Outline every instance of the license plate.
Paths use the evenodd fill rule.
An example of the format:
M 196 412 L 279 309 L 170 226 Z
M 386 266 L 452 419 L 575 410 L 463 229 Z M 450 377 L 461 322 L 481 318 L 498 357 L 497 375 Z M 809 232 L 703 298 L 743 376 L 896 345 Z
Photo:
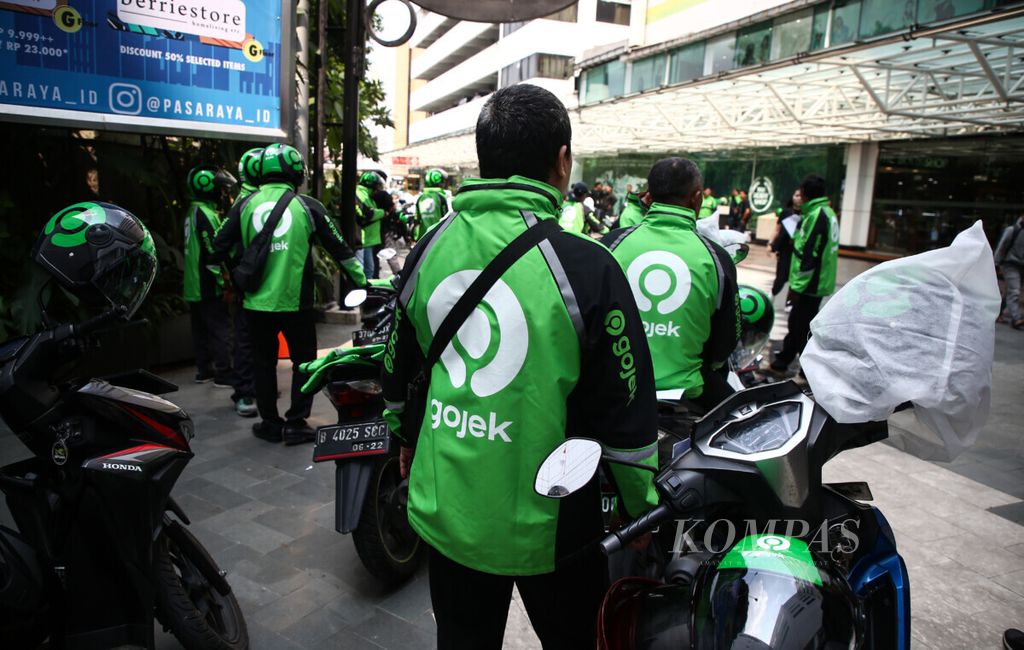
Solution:
M 387 425 L 382 418 L 368 421 L 339 425 L 331 425 L 318 428 L 314 448 L 313 461 L 318 462 L 348 458 L 387 454 L 390 448 L 390 435 Z
M 382 344 L 387 342 L 389 335 L 388 331 L 380 332 L 375 332 L 372 330 L 359 330 L 353 333 L 353 346 L 360 347 L 377 344 Z

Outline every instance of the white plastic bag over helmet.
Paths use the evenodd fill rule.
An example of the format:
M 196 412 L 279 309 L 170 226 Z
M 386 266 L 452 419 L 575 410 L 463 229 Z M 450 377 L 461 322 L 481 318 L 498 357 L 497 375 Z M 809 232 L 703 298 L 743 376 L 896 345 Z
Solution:
M 812 336 L 800 360 L 817 402 L 837 421 L 847 423 L 883 420 L 891 415 L 899 404 L 912 401 L 917 423 L 901 424 L 893 439 L 906 450 L 923 458 L 951 460 L 974 443 L 989 414 L 994 344 L 994 324 L 1001 304 L 991 250 L 980 221 L 958 235 L 949 247 L 886 262 L 854 278 L 832 297 L 811 323 Z

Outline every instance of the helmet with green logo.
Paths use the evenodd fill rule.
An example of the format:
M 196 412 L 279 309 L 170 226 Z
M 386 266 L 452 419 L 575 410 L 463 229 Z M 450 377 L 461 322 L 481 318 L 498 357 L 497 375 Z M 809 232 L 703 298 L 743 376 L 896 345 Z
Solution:
M 157 260 L 154 241 L 142 221 L 126 210 L 110 203 L 84 202 L 69 206 L 52 216 L 44 228 L 33 249 L 33 259 L 50 273 L 62 286 L 87 303 L 126 309 L 128 317 L 135 312 L 149 291 L 157 270 Z
M 738 289 L 741 319 L 741 335 L 733 361 L 736 368 L 743 369 L 754 363 L 768 341 L 774 322 L 774 308 L 771 298 L 764 292 L 759 289 L 745 285 L 740 285 Z
M 428 171 L 424 178 L 425 187 L 442 187 L 447 179 L 447 175 L 443 170 L 435 168 Z
M 243 153 L 239 161 L 238 171 L 241 181 L 250 185 L 256 186 L 261 183 L 260 160 L 264 149 L 262 147 L 250 149 Z
M 191 198 L 202 200 L 216 200 L 219 196 L 220 189 L 225 188 L 229 189 L 237 185 L 237 181 L 228 171 L 217 169 L 214 165 L 200 164 L 190 170 L 187 177 L 187 188 Z
M 383 186 L 383 180 L 380 174 L 375 171 L 366 171 L 361 174 L 358 183 L 371 189 L 375 189 Z
M 261 155 L 259 166 L 260 182 L 265 183 L 275 181 L 282 181 L 298 188 L 305 180 L 305 167 L 301 155 L 297 149 L 287 144 L 276 143 L 265 147 Z

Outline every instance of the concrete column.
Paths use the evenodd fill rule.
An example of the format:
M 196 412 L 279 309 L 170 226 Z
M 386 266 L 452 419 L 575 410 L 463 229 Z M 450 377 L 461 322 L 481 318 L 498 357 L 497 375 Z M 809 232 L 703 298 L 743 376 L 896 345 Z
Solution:
M 867 246 L 875 179 L 879 152 L 879 144 L 872 142 L 848 144 L 846 154 L 846 172 L 842 204 L 840 210 L 840 235 L 839 242 L 841 246 L 863 248 Z

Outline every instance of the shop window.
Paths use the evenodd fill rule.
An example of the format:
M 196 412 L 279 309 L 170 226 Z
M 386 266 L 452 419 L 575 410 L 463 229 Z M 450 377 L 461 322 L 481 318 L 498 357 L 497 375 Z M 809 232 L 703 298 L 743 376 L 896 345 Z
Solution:
M 859 36 L 863 38 L 868 38 L 901 30 L 913 25 L 915 21 L 917 0 L 862 0 Z
M 789 57 L 810 50 L 812 37 L 813 9 L 809 9 L 781 17 L 775 20 L 771 37 L 771 60 Z
M 705 75 L 733 69 L 736 49 L 736 34 L 730 33 L 707 41 L 705 50 L 704 71 Z
M 917 22 L 921 24 L 927 24 L 933 22 L 942 21 L 991 8 L 994 3 L 990 0 L 918 0 Z
M 630 4 L 629 0 L 612 0 L 608 1 L 602 0 L 598 0 L 597 4 L 596 21 L 621 25 L 630 25 Z
M 617 97 L 624 94 L 625 63 L 621 61 L 612 61 L 587 71 L 584 84 L 584 96 L 583 103 L 592 103 L 612 97 Z
M 828 31 L 829 9 L 829 5 L 822 5 L 815 8 L 814 13 L 812 29 L 812 36 L 810 48 L 812 51 L 822 49 L 828 46 L 826 40 Z
M 704 42 L 698 42 L 673 51 L 670 56 L 669 69 L 669 83 L 673 84 L 698 78 L 703 75 L 704 63 Z
M 762 23 L 739 31 L 737 36 L 735 54 L 737 67 L 743 67 L 768 62 L 771 49 L 772 27 L 770 23 Z
M 833 9 L 828 47 L 850 43 L 857 37 L 861 8 L 859 0 L 843 2 L 837 2 Z
M 630 92 L 641 92 L 664 85 L 667 59 L 664 53 L 635 61 L 632 66 L 630 86 Z

